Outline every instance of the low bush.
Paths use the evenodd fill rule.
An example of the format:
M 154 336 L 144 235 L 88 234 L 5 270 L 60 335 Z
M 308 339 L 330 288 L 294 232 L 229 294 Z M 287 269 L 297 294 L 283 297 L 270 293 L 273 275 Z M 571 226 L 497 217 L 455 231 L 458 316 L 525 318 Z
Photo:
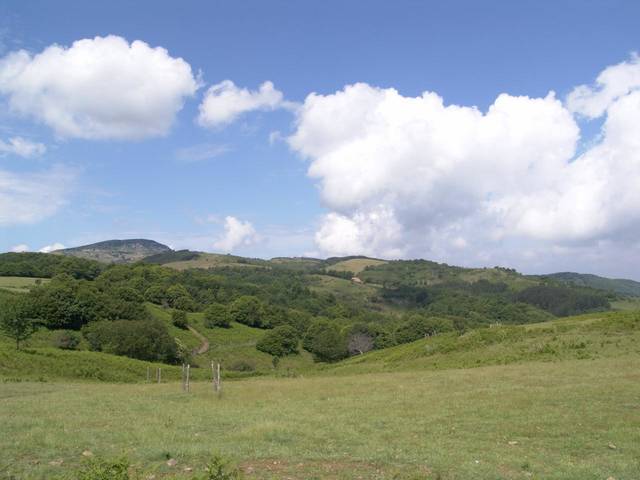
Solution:
M 230 316 L 228 310 L 226 306 L 218 303 L 215 303 L 208 306 L 204 311 L 204 323 L 207 328 L 216 328 L 214 327 L 229 328 L 230 326 Z
M 80 336 L 77 332 L 71 331 L 61 331 L 53 338 L 53 345 L 54 347 L 66 350 L 76 350 L 80 342 Z
M 298 354 L 298 347 L 299 337 L 295 328 L 288 325 L 283 325 L 278 327 L 277 327 L 265 334 L 256 344 L 256 348 L 261 351 L 277 357 L 281 357 L 292 354 Z
M 186 330 L 188 325 L 187 322 L 187 315 L 185 311 L 181 310 L 173 310 L 171 317 L 172 323 L 175 327 Z
M 125 356 L 142 360 L 172 363 L 177 360 L 177 349 L 175 341 L 170 337 L 166 325 L 158 320 L 147 320 L 135 321 L 119 320 L 117 321 L 105 321 L 93 322 L 83 327 L 82 332 L 93 350 Z

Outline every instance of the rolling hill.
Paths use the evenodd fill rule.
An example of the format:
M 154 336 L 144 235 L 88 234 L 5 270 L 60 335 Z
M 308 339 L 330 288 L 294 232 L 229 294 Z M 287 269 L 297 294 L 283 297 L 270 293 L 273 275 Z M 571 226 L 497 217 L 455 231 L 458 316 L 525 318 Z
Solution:
M 104 241 L 88 245 L 58 250 L 52 253 L 63 255 L 77 257 L 107 263 L 132 263 L 153 255 L 161 254 L 173 251 L 169 247 L 153 240 L 143 239 L 129 239 L 125 240 L 112 240 Z
M 640 296 L 640 282 L 627 279 L 613 279 L 590 274 L 583 274 L 572 272 L 560 272 L 547 275 L 545 276 L 564 283 L 593 288 L 601 290 L 610 291 L 620 295 L 637 297 Z

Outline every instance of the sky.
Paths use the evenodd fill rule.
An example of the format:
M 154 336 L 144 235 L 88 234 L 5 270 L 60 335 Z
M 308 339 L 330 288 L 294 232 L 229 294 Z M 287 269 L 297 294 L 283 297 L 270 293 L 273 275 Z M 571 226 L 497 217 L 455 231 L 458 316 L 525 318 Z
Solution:
M 114 1 L 106 2 L 6 0 L 0 4 L 0 251 L 48 251 L 116 238 L 152 238 L 174 248 L 237 254 L 251 257 L 365 255 L 386 258 L 422 258 L 463 266 L 506 266 L 527 273 L 578 271 L 640 280 L 640 35 L 640 3 L 635 1 L 302 1 Z

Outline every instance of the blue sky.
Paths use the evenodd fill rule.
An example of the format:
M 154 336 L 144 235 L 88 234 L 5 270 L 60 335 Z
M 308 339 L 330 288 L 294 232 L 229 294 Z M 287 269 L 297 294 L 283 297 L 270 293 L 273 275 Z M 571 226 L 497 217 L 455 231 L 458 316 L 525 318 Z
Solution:
M 609 145 L 602 126 L 614 116 L 608 110 L 637 91 L 635 51 L 640 48 L 640 3 L 631 1 L 495 2 L 326 1 L 320 2 L 253 1 L 249 2 L 52 2 L 8 0 L 0 10 L 0 138 L 0 222 L 0 250 L 39 249 L 57 243 L 70 246 L 111 238 L 149 237 L 177 247 L 257 256 L 363 254 L 391 257 L 423 257 L 455 264 L 512 266 L 524 271 L 577 270 L 638 278 L 638 262 L 625 260 L 638 254 L 635 196 L 603 200 L 597 189 L 626 191 L 629 180 L 607 173 L 606 186 L 596 184 L 603 166 L 591 166 L 619 147 Z M 154 116 L 140 108 L 130 111 L 94 84 L 74 83 L 79 99 L 44 99 L 72 74 L 54 61 L 40 66 L 41 88 L 28 89 L 26 76 L 2 80 L 18 50 L 28 51 L 27 67 L 55 43 L 70 54 L 78 40 L 112 36 L 144 42 L 151 49 L 166 48 L 166 61 L 180 58 L 188 65 L 197 88 L 165 89 L 152 70 L 132 72 L 136 65 L 109 70 L 121 78 L 145 78 L 153 102 L 173 101 L 178 107 L 166 131 L 129 138 L 125 134 L 70 132 L 57 123 L 67 107 L 85 123 L 95 114 L 111 126 L 125 118 L 133 130 Z M 428 132 L 451 114 L 423 102 L 414 113 L 407 113 L 426 90 L 440 96 L 444 106 L 457 105 L 486 114 L 501 94 L 532 101 L 506 105 L 504 131 L 481 120 L 462 131 Z M 236 109 L 227 102 L 242 102 L 242 88 L 257 102 L 215 124 L 198 121 L 199 109 L 210 87 L 226 80 L 235 84 L 222 107 L 216 93 L 212 109 Z M 538 186 L 521 199 L 502 186 L 513 172 L 537 172 L 525 184 Z M 638 152 L 632 149 L 615 161 L 615 171 L 638 172 Z M 610 86 L 625 90 L 610 97 L 603 114 L 586 113 Z M 282 98 L 267 105 L 258 98 L 257 89 L 268 80 Z M 60 185 L 32 203 L 22 197 L 25 185 L 41 190 Z M 18 137 L 45 150 L 22 154 L 9 145 Z M 570 103 L 571 94 L 580 85 L 591 86 L 590 96 Z M 617 65 L 610 82 L 593 86 L 600 73 Z M 72 63 L 79 70 L 101 59 L 100 54 Z M 518 156 L 526 151 L 515 167 L 491 159 Z M 592 199 L 579 189 L 587 177 L 593 182 Z M 532 99 L 546 99 L 537 121 Z M 42 113 L 55 102 L 56 121 Z M 586 151 L 585 168 L 570 168 Z M 535 159 L 544 157 L 560 163 L 540 166 Z M 403 135 L 411 125 L 419 125 L 409 139 Z M 319 101 L 312 105 L 306 97 L 314 91 Z M 359 82 L 367 89 L 342 90 Z M 485 187 L 479 190 L 473 184 L 475 175 Z M 531 198 L 546 200 L 532 208 Z M 354 124 L 346 120 L 361 111 Z M 535 125 L 548 123 L 549 133 Z M 555 212 L 547 219 L 539 213 Z

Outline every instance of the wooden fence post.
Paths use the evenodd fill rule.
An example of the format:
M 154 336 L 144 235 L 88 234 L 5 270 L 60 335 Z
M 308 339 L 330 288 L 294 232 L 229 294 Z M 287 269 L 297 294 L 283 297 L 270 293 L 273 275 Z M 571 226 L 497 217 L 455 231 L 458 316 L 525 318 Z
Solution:
M 159 367 L 157 371 L 157 379 L 159 385 L 161 382 L 161 367 Z
M 146 380 L 148 384 L 150 381 L 150 367 L 147 367 L 146 374 Z
M 190 392 L 190 366 L 191 365 L 187 364 L 186 371 L 186 391 L 189 392 Z

